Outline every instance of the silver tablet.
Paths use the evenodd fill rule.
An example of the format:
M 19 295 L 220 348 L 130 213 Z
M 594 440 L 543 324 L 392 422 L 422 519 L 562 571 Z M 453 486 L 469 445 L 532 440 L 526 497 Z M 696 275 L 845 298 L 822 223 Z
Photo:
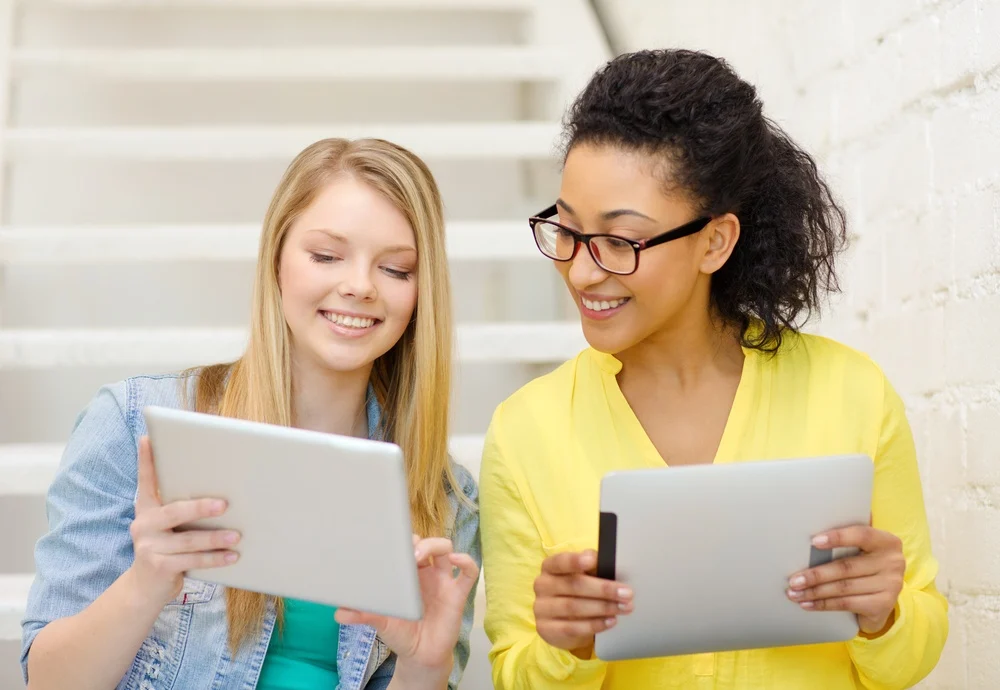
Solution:
M 851 613 L 806 611 L 787 598 L 788 578 L 796 572 L 857 552 L 849 549 L 819 550 L 810 545 L 812 537 L 825 530 L 870 522 L 874 462 L 866 455 L 851 455 L 615 472 L 604 476 L 601 486 L 598 576 L 626 583 L 634 589 L 634 612 L 620 617 L 615 627 L 596 636 L 595 654 L 604 661 L 844 641 L 858 634 L 857 618 Z
M 421 618 L 422 606 L 413 547 L 406 477 L 401 449 L 394 444 L 301 430 L 167 408 L 147 407 L 144 411 L 153 452 L 161 497 L 164 502 L 201 497 L 221 497 L 230 503 L 225 515 L 191 524 L 190 528 L 224 528 L 238 530 L 243 536 L 236 548 L 241 558 L 230 566 L 188 572 L 190 577 L 244 589 L 414 620 Z

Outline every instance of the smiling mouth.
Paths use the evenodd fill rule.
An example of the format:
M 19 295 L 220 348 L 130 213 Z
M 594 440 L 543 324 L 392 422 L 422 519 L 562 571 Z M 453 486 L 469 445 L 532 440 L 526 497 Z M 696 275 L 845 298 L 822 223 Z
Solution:
M 598 312 L 613 309 L 623 305 L 632 299 L 628 297 L 611 300 L 602 300 L 596 301 L 581 297 L 581 301 L 586 308 L 592 311 Z
M 372 317 L 363 317 L 353 316 L 327 311 L 321 311 L 322 316 L 327 320 L 332 323 L 342 327 L 361 330 L 373 327 L 382 321 Z

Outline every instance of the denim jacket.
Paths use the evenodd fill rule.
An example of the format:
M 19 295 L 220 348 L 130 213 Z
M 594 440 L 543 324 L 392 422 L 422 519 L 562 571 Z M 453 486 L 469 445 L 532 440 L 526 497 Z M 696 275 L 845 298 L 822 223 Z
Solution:
M 49 530 L 35 546 L 36 574 L 29 596 L 22 632 L 21 664 L 26 680 L 28 651 L 37 633 L 49 622 L 79 613 L 96 599 L 132 564 L 134 557 L 130 531 L 137 488 L 137 440 L 147 432 L 142 411 L 146 405 L 182 407 L 184 385 L 191 394 L 197 375 L 138 376 L 101 389 L 77 420 L 47 498 Z M 256 684 L 277 616 L 271 605 L 260 633 L 233 656 L 228 647 L 224 586 L 185 577 L 182 592 L 164 608 L 116 690 L 252 690 Z M 340 630 L 338 652 L 339 690 L 385 690 L 391 678 L 396 659 L 370 626 L 342 625 Z M 478 513 L 451 494 L 455 520 L 450 532 L 456 551 L 468 553 L 481 564 Z M 456 689 L 469 657 L 469 635 L 473 620 L 474 591 L 466 605 L 448 688 Z M 452 467 L 467 498 L 478 499 L 475 481 L 465 469 L 453 463 Z M 368 400 L 369 435 L 376 438 L 381 412 L 371 393 Z

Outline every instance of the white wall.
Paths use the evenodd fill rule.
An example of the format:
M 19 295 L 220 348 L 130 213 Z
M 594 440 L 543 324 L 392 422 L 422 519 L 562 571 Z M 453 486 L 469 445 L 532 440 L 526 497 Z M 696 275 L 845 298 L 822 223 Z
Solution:
M 818 158 L 849 210 L 854 245 L 842 268 L 845 291 L 820 324 L 810 325 L 876 357 L 905 399 L 917 441 L 936 553 L 943 565 L 938 585 L 951 601 L 952 632 L 941 663 L 921 688 L 1000 688 L 1000 82 L 1000 0 L 810 0 L 794 3 L 781 0 L 660 0 L 604 0 L 599 3 L 620 49 L 679 47 L 705 49 L 728 59 L 741 74 L 758 85 L 769 112 Z

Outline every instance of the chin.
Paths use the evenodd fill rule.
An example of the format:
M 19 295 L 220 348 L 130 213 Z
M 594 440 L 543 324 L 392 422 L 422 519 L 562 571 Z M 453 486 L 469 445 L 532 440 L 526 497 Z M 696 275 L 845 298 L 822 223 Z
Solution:
M 626 338 L 622 338 L 621 335 L 613 332 L 605 332 L 598 329 L 592 329 L 584 327 L 584 335 L 590 347 L 600 352 L 612 355 L 615 355 L 631 346 L 633 344 L 631 340 Z

